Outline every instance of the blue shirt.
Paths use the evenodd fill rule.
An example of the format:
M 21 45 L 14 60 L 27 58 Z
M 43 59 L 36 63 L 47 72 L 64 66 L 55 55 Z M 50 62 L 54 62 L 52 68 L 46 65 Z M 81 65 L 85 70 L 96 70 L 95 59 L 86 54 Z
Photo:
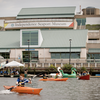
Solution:
M 27 84 L 29 81 L 28 80 L 24 78 L 25 79 L 21 80 L 20 79 L 19 77 L 17 80 L 18 83 L 22 83 L 20 84 L 24 86 L 26 82 Z

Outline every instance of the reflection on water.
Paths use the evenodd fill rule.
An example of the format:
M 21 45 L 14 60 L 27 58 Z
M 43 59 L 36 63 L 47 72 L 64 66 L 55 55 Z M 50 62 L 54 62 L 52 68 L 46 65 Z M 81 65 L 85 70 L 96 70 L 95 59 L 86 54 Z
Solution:
M 40 95 L 26 94 L 20 94 L 16 93 L 12 94 L 4 94 L 0 95 L 0 100 L 12 100 L 10 99 L 19 100 L 100 100 L 100 86 L 99 81 L 100 83 L 99 79 L 100 80 L 99 78 L 92 78 L 89 80 L 78 80 L 75 78 L 70 78 L 65 82 L 58 81 L 60 82 L 52 81 L 43 82 L 45 81 L 39 81 L 39 78 L 35 78 L 33 79 L 32 80 L 32 84 L 26 84 L 26 86 L 30 87 L 39 88 L 43 88 L 43 89 L 40 93 Z M 4 90 L 3 85 L 14 85 L 17 79 L 15 78 L 0 78 L 0 90 Z

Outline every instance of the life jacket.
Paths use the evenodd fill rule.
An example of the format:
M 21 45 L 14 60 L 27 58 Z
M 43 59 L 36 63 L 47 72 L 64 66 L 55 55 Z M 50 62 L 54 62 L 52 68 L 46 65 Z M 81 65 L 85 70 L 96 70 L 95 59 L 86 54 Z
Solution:
M 22 84 L 17 86 L 19 86 L 24 87 L 25 83 L 25 79 L 21 80 L 20 79 L 19 77 L 17 81 L 18 81 L 18 85 L 20 83 Z
M 47 79 L 47 77 L 45 76 L 43 76 L 43 79 Z

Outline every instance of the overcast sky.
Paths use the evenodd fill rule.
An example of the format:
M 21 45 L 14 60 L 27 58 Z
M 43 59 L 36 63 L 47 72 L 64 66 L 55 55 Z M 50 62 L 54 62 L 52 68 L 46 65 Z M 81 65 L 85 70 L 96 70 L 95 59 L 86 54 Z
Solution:
M 0 0 L 0 17 L 14 16 L 18 16 L 17 15 L 21 9 L 21 8 L 25 8 L 38 7 L 52 7 L 67 6 L 76 6 L 76 12 L 80 11 L 79 10 L 79 8 L 80 4 L 82 9 L 88 7 L 92 6 L 93 7 L 99 8 L 100 10 L 100 0 Z

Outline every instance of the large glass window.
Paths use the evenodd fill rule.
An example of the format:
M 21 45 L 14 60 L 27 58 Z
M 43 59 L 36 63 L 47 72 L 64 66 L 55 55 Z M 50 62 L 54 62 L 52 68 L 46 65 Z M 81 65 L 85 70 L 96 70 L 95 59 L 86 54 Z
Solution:
M 78 18 L 80 19 L 76 19 L 77 23 L 78 26 L 83 25 L 84 26 L 86 22 L 86 19 L 82 18 L 84 19 Z
M 95 9 L 93 8 L 89 8 L 91 9 L 86 9 L 86 15 L 94 15 Z
M 91 15 L 94 15 L 94 9 L 91 9 Z
M 38 51 L 23 51 L 23 62 L 36 62 L 38 59 Z
M 5 52 L 6 53 L 0 53 L 0 57 L 1 56 L 5 59 L 9 59 L 10 58 L 10 54 Z
M 33 30 L 35 31 L 22 31 L 22 45 L 28 45 L 28 42 L 26 41 L 30 40 L 29 45 L 38 45 L 38 30 Z
M 51 59 L 69 59 L 69 55 L 70 53 L 51 53 Z M 80 57 L 80 53 L 71 53 L 71 57 L 73 59 L 79 59 Z
M 86 15 L 90 15 L 90 9 L 86 9 Z
M 97 54 L 87 54 L 87 59 L 100 59 L 100 54 L 99 53 Z

